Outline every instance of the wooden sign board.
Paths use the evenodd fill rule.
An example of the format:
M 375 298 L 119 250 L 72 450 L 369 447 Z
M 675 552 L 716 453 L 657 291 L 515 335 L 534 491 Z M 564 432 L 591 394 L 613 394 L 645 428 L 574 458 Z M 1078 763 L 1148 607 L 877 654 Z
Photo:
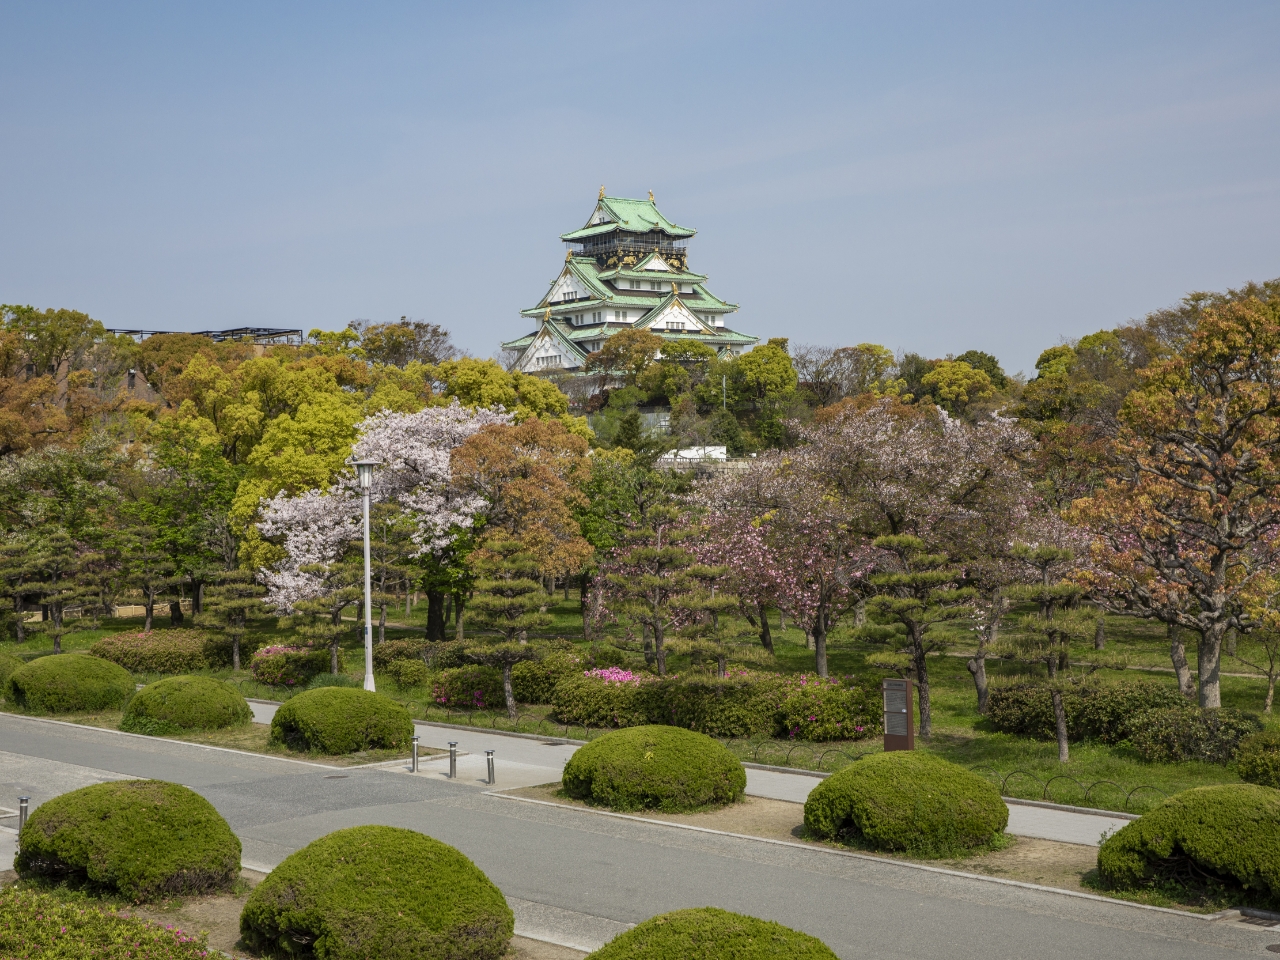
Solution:
M 882 686 L 884 713 L 884 751 L 914 750 L 913 680 L 905 679 L 885 679 Z

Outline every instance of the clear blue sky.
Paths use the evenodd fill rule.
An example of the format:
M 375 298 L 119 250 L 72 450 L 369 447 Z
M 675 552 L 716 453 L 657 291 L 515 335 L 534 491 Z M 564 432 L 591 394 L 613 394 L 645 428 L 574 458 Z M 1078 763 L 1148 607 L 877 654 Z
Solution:
M 108 325 L 189 330 L 245 324 L 337 329 L 356 317 L 385 322 L 406 315 L 446 324 L 464 348 L 483 356 L 526 329 L 517 311 L 536 302 L 564 260 L 557 234 L 583 225 L 601 183 L 614 195 L 642 196 L 651 188 L 666 216 L 697 229 L 690 260 L 718 295 L 742 305 L 734 326 L 757 335 L 836 345 L 870 341 L 935 357 L 976 347 L 996 354 L 1010 370 L 1030 370 L 1041 348 L 1145 314 L 1191 291 L 1280 276 L 1280 5 L 1273 3 L 645 3 L 624 4 L 0 3 L 0 302 L 81 308 Z

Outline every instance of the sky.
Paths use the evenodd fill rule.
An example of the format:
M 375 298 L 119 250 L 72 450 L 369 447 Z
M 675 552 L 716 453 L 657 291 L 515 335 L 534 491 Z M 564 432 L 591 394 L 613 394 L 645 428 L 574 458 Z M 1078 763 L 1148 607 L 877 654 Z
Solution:
M 337 329 L 354 320 L 426 319 L 446 326 L 463 349 L 482 357 L 533 328 L 518 313 L 538 303 L 564 262 L 558 235 L 586 223 L 601 184 L 614 196 L 654 196 L 667 218 L 696 229 L 689 260 L 717 296 L 741 305 L 729 325 L 752 335 L 834 346 L 870 342 L 935 358 L 978 348 L 1029 374 L 1041 349 L 1173 305 L 1182 295 L 1280 276 L 1280 3 L 1054 3 L 575 3 L 16 3 L 0 0 L 0 302 L 81 309 L 110 327 L 195 331 L 245 325 Z

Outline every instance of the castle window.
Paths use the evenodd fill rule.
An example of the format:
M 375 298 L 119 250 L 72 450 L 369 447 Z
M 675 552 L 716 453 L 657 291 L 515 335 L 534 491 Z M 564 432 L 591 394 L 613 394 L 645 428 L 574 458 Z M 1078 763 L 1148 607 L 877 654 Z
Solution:
M 654 290 L 655 291 L 660 289 L 660 284 L 656 281 L 650 281 L 649 286 L 650 290 Z

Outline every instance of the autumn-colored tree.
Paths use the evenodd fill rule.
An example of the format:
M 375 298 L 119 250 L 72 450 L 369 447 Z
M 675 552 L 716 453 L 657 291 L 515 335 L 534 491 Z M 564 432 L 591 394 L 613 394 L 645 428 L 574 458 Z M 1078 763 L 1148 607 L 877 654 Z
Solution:
M 1219 708 L 1222 641 L 1228 630 L 1252 626 L 1240 597 L 1273 572 L 1280 558 L 1280 413 L 1280 302 L 1253 299 L 1204 310 L 1184 347 L 1176 354 L 1141 371 L 1140 385 L 1126 400 L 1105 487 L 1076 503 L 1070 514 L 1092 537 L 1092 559 L 1097 569 L 1091 592 L 1115 609 L 1163 621 L 1198 633 L 1199 705 Z

